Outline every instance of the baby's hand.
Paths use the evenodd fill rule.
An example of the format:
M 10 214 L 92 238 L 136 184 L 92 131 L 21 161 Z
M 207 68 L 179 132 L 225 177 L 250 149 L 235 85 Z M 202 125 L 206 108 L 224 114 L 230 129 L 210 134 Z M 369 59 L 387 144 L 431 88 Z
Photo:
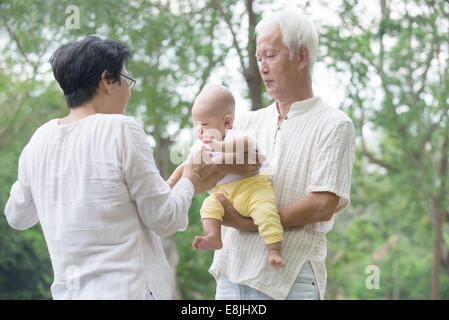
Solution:
M 212 136 L 207 135 L 203 135 L 201 139 L 203 143 L 208 144 L 212 143 L 213 139 L 214 140 Z
M 222 145 L 221 141 L 214 139 L 209 140 L 211 141 L 205 142 L 209 151 L 222 152 Z
M 210 136 L 204 135 L 201 139 L 204 144 L 206 144 L 205 148 L 205 152 L 206 151 L 212 152 L 213 150 L 212 141 L 213 143 L 213 138 Z

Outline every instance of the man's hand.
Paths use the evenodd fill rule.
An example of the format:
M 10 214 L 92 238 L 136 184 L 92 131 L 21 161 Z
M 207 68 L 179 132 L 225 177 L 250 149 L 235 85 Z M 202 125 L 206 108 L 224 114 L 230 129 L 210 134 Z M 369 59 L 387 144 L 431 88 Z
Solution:
M 194 186 L 195 190 L 195 194 L 199 194 L 205 192 L 215 186 L 215 185 L 220 179 L 224 177 L 225 173 L 221 172 L 217 168 L 212 162 L 210 155 L 206 152 L 204 146 L 202 149 L 194 153 L 189 159 L 184 162 L 184 169 L 182 175 L 182 177 L 188 178 Z
M 252 176 L 258 173 L 260 168 L 262 164 L 266 159 L 265 157 L 253 151 L 242 153 L 222 153 L 212 158 L 212 162 L 217 166 L 219 170 L 228 173 L 236 174 L 241 176 L 246 177 Z
M 235 228 L 243 231 L 252 232 L 258 232 L 258 227 L 254 223 L 253 219 L 243 216 L 237 211 L 235 209 L 229 200 L 225 196 L 221 194 L 217 194 L 215 198 L 220 201 L 224 208 L 223 225 Z
M 204 139 L 203 141 L 206 145 L 207 143 L 207 147 L 206 147 L 208 151 L 221 152 L 222 152 L 222 141 L 219 141 L 215 139 L 210 139 Z

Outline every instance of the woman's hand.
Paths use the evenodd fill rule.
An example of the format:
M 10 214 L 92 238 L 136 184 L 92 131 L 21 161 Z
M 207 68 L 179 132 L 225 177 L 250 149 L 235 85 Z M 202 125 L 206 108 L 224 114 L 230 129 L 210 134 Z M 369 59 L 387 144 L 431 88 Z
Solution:
M 233 207 L 231 203 L 225 196 L 221 194 L 217 194 L 215 198 L 220 201 L 224 208 L 224 214 L 222 223 L 226 226 L 235 228 L 243 231 L 252 232 L 258 232 L 258 227 L 254 223 L 253 218 L 244 217 Z
M 182 177 L 188 178 L 194 186 L 195 190 L 195 194 L 199 194 L 205 192 L 210 189 L 214 187 L 218 181 L 224 177 L 226 173 L 219 169 L 216 165 L 212 163 L 212 160 L 209 154 L 206 152 L 204 146 L 201 150 L 194 153 L 192 157 L 187 160 L 184 164 L 184 168 L 183 172 Z

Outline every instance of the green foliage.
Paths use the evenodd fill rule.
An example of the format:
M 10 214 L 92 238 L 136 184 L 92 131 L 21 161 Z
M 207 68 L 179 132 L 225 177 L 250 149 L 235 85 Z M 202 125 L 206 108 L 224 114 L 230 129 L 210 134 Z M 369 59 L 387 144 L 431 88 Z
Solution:
M 200 236 L 204 235 L 199 212 L 203 201 L 207 196 L 207 194 L 202 194 L 194 197 L 189 212 L 189 226 L 185 232 L 176 234 L 176 238 L 178 245 L 180 260 L 177 273 L 182 295 L 184 299 L 214 299 L 216 284 L 215 279 L 207 271 L 212 262 L 214 251 L 210 250 L 196 250 L 191 246 L 195 236 Z
M 449 24 L 449 6 L 443 2 L 415 1 L 396 2 L 383 0 L 376 4 L 369 15 L 362 19 L 360 13 L 367 9 L 359 1 L 345 0 L 339 12 L 341 23 L 338 28 L 328 27 L 321 35 L 321 41 L 326 49 L 326 60 L 331 68 L 350 78 L 343 107 L 354 120 L 360 142 L 353 174 L 352 191 L 353 207 L 340 215 L 335 228 L 328 236 L 329 259 L 328 268 L 329 273 L 328 298 L 399 299 L 424 299 L 430 297 L 433 254 L 434 226 L 432 222 L 436 215 L 434 208 L 429 205 L 431 198 L 447 217 L 449 210 L 447 200 L 449 176 L 443 165 L 447 160 L 449 135 L 448 92 L 449 75 L 447 70 L 449 42 L 445 31 L 437 26 Z M 372 263 L 380 268 L 380 290 L 368 290 L 365 286 L 365 268 Z M 447 300 L 449 282 L 448 273 L 440 270 L 439 297 Z M 378 140 L 374 146 L 368 145 L 365 134 L 367 127 L 376 130 Z
M 447 27 L 449 23 L 449 6 L 447 1 L 408 0 L 404 1 L 379 0 L 367 10 L 367 1 L 343 0 L 336 15 L 341 19 L 337 26 L 324 26 L 320 31 L 322 61 L 339 75 L 346 85 L 346 98 L 341 107 L 354 121 L 358 137 L 358 145 L 352 183 L 352 206 L 337 215 L 335 227 L 328 235 L 328 272 L 327 299 L 426 299 L 430 296 L 434 237 L 435 232 L 429 199 L 434 199 L 449 218 L 448 188 L 449 176 L 443 169 L 448 150 L 449 122 L 448 118 L 449 70 Z M 133 51 L 133 57 L 126 69 L 138 81 L 131 98 L 127 112 L 138 119 L 154 140 L 156 156 L 162 160 L 171 147 L 170 134 L 177 129 L 190 126 L 190 107 L 195 95 L 207 81 L 212 71 L 223 63 L 233 43 L 225 39 L 226 23 L 209 1 L 149 1 L 137 0 L 124 3 L 116 0 L 100 1 L 88 0 L 76 3 L 80 10 L 80 29 L 66 29 L 67 7 L 74 1 L 40 1 L 11 0 L 0 2 L 0 206 L 0 299 L 49 299 L 52 271 L 45 242 L 39 226 L 26 231 L 14 231 L 7 225 L 3 212 L 11 186 L 17 178 L 17 162 L 21 151 L 37 127 L 50 119 L 63 116 L 67 111 L 61 92 L 53 79 L 48 61 L 51 54 L 60 45 L 94 34 L 123 42 Z M 195 251 L 191 245 L 195 235 L 203 234 L 199 213 L 205 195 L 194 196 L 190 210 L 190 224 L 185 232 L 176 234 L 180 258 L 177 273 L 182 297 L 189 299 L 214 299 L 215 281 L 208 271 L 214 251 Z M 233 1 L 220 1 L 239 37 L 244 33 L 244 4 Z M 367 289 L 365 284 L 368 274 L 364 272 L 369 265 L 377 265 L 380 271 L 380 289 Z M 440 271 L 440 298 L 449 299 L 449 277 L 443 267 Z M 449 228 L 446 222 L 442 229 L 446 247 L 449 242 Z M 163 173 L 174 171 L 174 164 L 169 162 Z M 368 141 L 366 134 L 368 128 L 376 138 Z M 250 98 L 250 91 L 242 87 L 245 98 Z M 269 1 L 257 1 L 256 10 Z M 247 58 L 247 49 L 242 45 L 242 55 Z M 263 105 L 268 105 L 268 98 L 264 92 Z
M 0 206 L 1 210 L 0 217 L 0 299 L 47 299 L 51 298 L 50 291 L 50 287 L 53 277 L 49 255 L 42 232 L 39 226 L 34 227 L 26 232 L 13 230 L 7 223 L 3 210 L 9 195 L 9 191 L 11 186 L 17 178 L 17 160 L 24 145 L 22 141 L 16 139 L 14 142 L 0 149 L 0 188 Z
M 0 218 L 0 231 L 2 235 L 0 238 L 0 299 L 51 299 L 50 286 L 53 280 L 53 274 L 47 248 L 44 241 L 42 232 L 39 227 L 34 227 L 26 232 L 14 231 L 7 224 L 3 212 Z

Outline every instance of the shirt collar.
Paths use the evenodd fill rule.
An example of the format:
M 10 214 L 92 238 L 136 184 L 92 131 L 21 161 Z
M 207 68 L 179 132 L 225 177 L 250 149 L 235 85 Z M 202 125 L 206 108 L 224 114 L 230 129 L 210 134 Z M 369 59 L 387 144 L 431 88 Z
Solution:
M 296 101 L 292 103 L 289 111 L 287 114 L 287 118 L 293 115 L 297 115 L 305 113 L 311 109 L 319 104 L 320 104 L 321 99 L 319 96 L 315 96 L 306 100 Z M 279 116 L 279 112 L 277 107 L 277 103 L 276 101 L 270 106 L 272 109 L 272 113 L 276 115 L 276 124 L 277 122 L 277 116 Z
M 314 97 L 300 101 L 296 101 L 291 105 L 290 110 L 288 113 L 289 115 L 292 113 L 304 113 L 306 112 L 318 104 L 321 99 L 318 95 Z

